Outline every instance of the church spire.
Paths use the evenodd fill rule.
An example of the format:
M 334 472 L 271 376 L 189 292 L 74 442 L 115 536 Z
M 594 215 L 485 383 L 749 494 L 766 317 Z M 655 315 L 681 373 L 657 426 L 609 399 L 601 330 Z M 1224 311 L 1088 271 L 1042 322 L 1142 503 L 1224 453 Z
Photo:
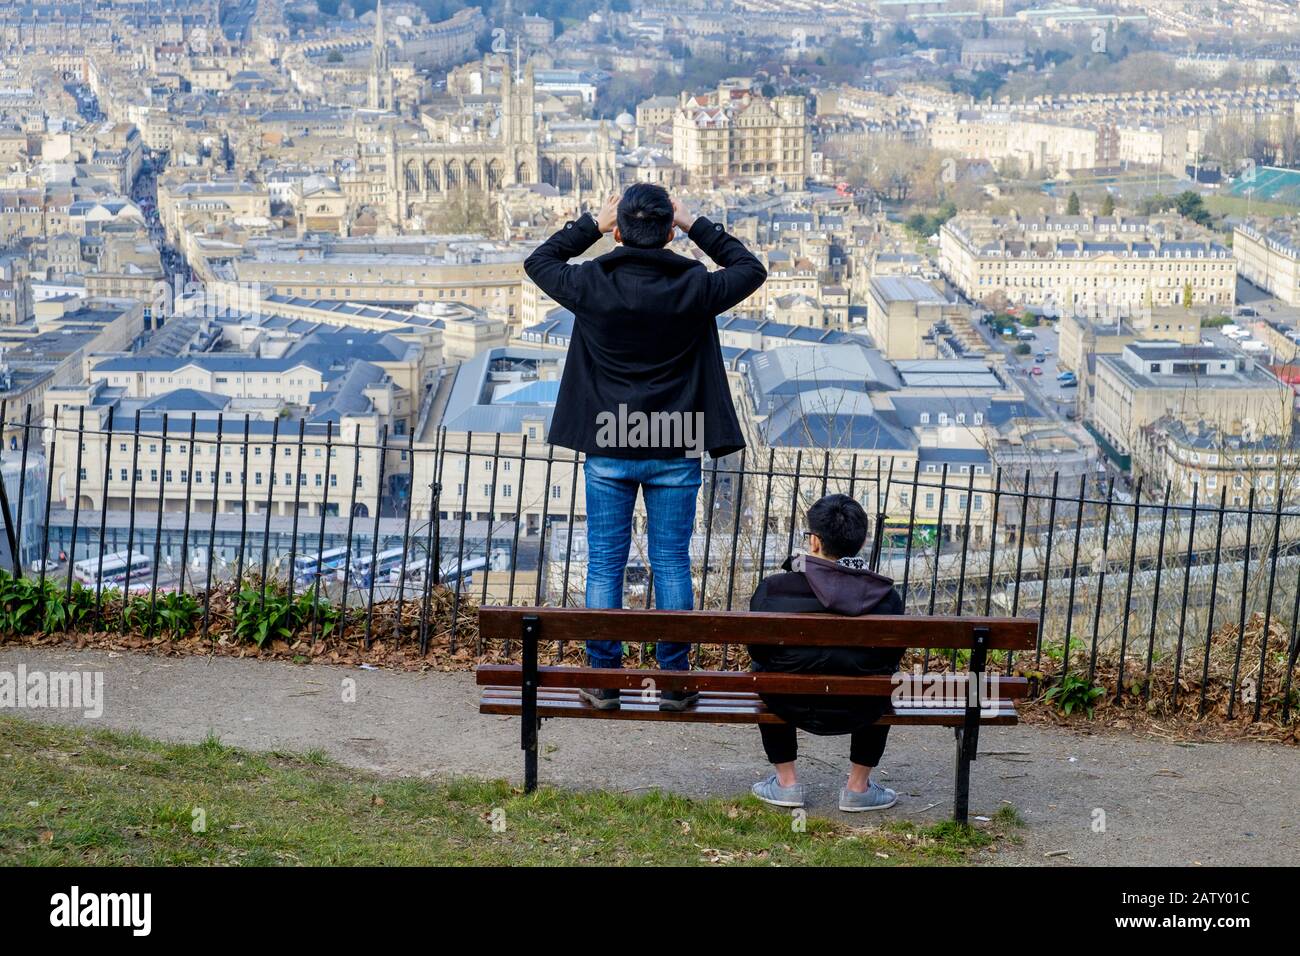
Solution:
M 393 108 L 393 86 L 385 34 L 383 24 L 382 0 L 378 0 L 375 10 L 375 33 L 372 53 L 371 74 L 369 78 L 369 104 L 372 109 L 388 110 Z

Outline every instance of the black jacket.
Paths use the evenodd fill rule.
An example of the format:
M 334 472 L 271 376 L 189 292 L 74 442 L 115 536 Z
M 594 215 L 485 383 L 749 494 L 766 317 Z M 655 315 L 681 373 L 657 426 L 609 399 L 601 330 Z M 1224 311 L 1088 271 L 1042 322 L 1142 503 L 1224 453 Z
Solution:
M 806 556 L 785 561 L 786 573 L 773 575 L 761 581 L 750 601 L 750 610 L 793 613 L 886 614 L 903 614 L 903 603 L 891 579 L 868 570 L 860 557 L 835 562 Z M 754 670 L 794 673 L 813 673 L 858 676 L 895 674 L 903 653 L 901 649 L 753 645 L 749 647 Z M 784 720 L 814 735 L 848 734 L 875 721 L 888 706 L 888 698 L 831 697 L 818 695 L 762 695 L 766 706 Z
M 593 260 L 571 265 L 567 263 L 601 238 L 593 217 L 585 214 L 556 232 L 527 258 L 523 268 L 535 284 L 576 316 L 548 440 L 553 444 L 596 455 L 626 458 L 678 458 L 707 451 L 718 458 L 745 446 L 730 395 L 715 318 L 753 293 L 766 279 L 765 267 L 740 242 L 703 216 L 695 221 L 688 236 L 722 268 L 711 272 L 703 264 L 665 249 L 646 250 L 622 246 Z M 623 412 L 630 423 L 655 413 L 679 413 L 676 421 L 691 422 L 637 441 L 598 439 L 598 430 Z

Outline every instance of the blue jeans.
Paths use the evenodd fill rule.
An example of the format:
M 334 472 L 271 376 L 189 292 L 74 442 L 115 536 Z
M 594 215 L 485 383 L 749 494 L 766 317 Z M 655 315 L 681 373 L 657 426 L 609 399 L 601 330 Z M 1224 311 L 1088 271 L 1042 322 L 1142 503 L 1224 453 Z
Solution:
M 648 523 L 648 555 L 654 578 L 655 607 L 667 610 L 688 610 L 694 607 L 689 548 L 695 517 L 697 493 L 702 481 L 700 458 L 658 459 L 631 459 L 589 456 L 584 465 L 587 517 L 588 564 L 585 605 L 590 608 L 622 608 L 624 577 L 630 550 L 633 516 L 638 489 L 644 494 Z M 590 666 L 616 668 L 622 664 L 622 641 L 588 640 L 587 649 Z M 689 644 L 656 642 L 656 656 L 662 670 L 689 670 Z

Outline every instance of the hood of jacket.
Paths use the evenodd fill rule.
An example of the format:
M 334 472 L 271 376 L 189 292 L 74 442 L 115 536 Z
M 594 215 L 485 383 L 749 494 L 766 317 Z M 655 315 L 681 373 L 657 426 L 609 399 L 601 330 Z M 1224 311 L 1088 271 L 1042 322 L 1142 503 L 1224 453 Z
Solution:
M 892 591 L 894 583 L 892 579 L 870 570 L 865 559 L 860 557 L 848 557 L 834 561 L 805 554 L 792 556 L 790 563 L 791 571 L 802 572 L 819 602 L 831 612 L 853 616 L 871 613 Z

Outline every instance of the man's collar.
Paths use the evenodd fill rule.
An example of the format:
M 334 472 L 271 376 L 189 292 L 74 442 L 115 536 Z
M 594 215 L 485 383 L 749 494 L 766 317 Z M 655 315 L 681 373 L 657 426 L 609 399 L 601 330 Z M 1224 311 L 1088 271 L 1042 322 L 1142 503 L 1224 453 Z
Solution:
M 659 270 L 670 269 L 676 271 L 682 271 L 697 264 L 696 260 L 679 254 L 665 247 L 649 249 L 620 245 L 609 252 L 597 257 L 596 261 L 604 265 L 630 264 L 645 265 Z

